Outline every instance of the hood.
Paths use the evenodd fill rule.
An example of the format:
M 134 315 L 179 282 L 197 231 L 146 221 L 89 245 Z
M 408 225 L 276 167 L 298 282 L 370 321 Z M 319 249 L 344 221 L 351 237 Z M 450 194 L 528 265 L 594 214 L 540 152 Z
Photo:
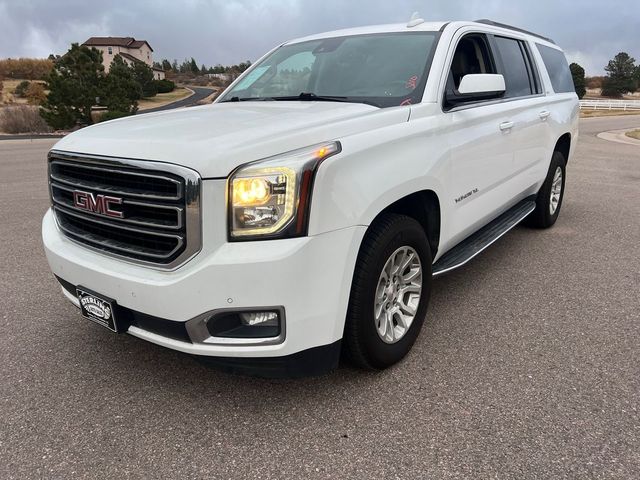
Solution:
M 85 128 L 65 137 L 54 146 L 54 150 L 114 157 L 169 162 L 192 168 L 204 178 L 216 178 L 225 177 L 242 164 L 330 140 L 338 140 L 350 135 L 408 121 L 409 108 L 380 109 L 366 104 L 327 102 L 247 102 L 208 105 L 133 116 L 111 121 Z

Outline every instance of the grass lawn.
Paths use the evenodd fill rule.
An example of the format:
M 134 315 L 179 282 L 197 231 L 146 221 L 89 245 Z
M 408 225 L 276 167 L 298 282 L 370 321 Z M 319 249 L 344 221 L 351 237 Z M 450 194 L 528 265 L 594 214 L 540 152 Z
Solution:
M 626 131 L 626 136 L 638 140 L 640 140 L 640 129 L 639 129 L 631 131 L 627 132 Z
M 177 87 L 174 91 L 168 93 L 158 94 L 153 97 L 143 99 L 138 102 L 139 110 L 142 111 L 147 109 L 159 107 L 188 97 L 193 92 L 183 87 Z
M 588 109 L 590 110 L 580 110 L 580 118 L 602 117 L 607 116 L 632 115 L 640 115 L 640 110 L 630 110 L 626 111 L 622 110 L 594 110 Z

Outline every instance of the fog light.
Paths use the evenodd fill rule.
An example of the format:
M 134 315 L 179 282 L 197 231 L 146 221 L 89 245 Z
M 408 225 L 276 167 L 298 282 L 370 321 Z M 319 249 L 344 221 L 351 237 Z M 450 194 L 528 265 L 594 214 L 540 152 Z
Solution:
M 277 312 L 271 312 L 253 312 L 241 313 L 240 316 L 243 325 L 252 326 L 277 327 L 279 324 L 279 317 Z
M 258 338 L 277 338 L 283 333 L 284 325 L 284 309 L 276 308 L 269 310 L 250 310 L 246 311 L 238 310 L 229 310 L 220 312 L 214 315 L 206 321 L 206 327 L 210 336 L 215 337 L 243 339 Z

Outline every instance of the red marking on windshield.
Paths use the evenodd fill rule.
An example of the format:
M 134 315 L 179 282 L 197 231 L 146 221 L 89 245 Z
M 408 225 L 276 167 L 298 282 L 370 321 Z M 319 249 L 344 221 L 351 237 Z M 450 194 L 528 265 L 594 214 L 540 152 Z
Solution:
M 409 89 L 415 89 L 417 86 L 418 76 L 414 75 L 407 80 L 406 84 L 406 88 Z

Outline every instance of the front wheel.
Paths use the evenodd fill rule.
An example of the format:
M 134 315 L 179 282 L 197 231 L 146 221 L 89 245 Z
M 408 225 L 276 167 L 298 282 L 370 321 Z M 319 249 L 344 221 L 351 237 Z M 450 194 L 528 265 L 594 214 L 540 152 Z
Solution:
M 535 228 L 549 228 L 554 225 L 559 215 L 564 195 L 564 190 L 566 178 L 566 160 L 561 152 L 556 151 L 553 155 L 549 170 L 546 178 L 537 196 L 535 210 L 526 218 L 526 224 Z
M 383 369 L 401 360 L 409 351 L 418 336 L 425 318 L 431 287 L 431 252 L 425 232 L 418 222 L 404 215 L 385 214 L 372 224 L 362 244 L 354 275 L 344 335 L 347 354 L 357 366 L 369 369 Z

